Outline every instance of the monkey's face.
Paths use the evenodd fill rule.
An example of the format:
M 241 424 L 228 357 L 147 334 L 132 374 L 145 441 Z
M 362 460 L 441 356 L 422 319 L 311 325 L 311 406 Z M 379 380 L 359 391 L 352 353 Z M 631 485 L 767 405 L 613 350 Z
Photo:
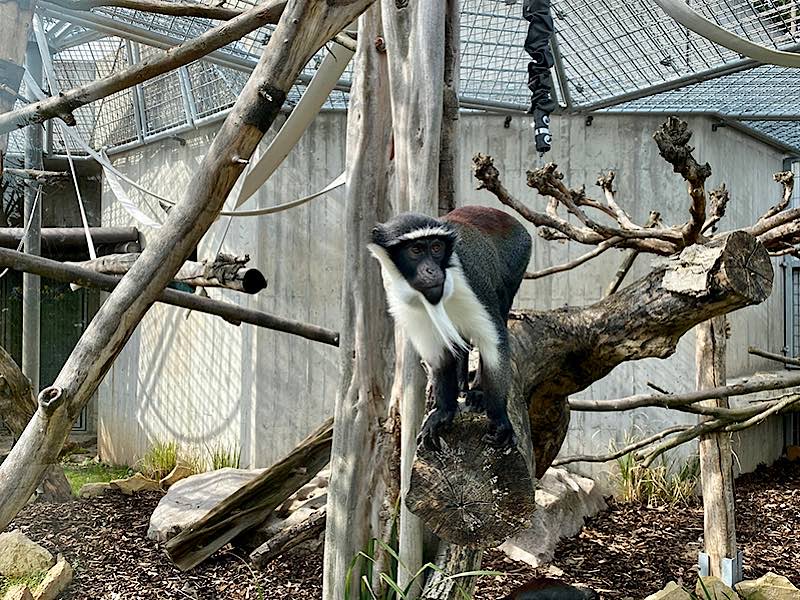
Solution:
M 436 304 L 441 300 L 444 290 L 447 264 L 449 259 L 448 244 L 442 239 L 435 237 L 414 239 L 398 244 L 391 251 L 393 261 L 410 286 L 419 292 L 432 304 Z

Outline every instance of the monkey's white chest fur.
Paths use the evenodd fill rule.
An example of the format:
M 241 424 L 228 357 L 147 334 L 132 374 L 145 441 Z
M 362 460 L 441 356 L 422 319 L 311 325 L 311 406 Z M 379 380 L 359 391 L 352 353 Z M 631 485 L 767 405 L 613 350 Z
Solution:
M 478 347 L 482 359 L 488 368 L 499 363 L 498 343 L 498 333 L 489 314 L 470 287 L 456 255 L 452 260 L 453 266 L 446 269 L 444 292 L 441 301 L 434 306 L 419 292 L 411 287 L 396 267 L 384 249 L 371 243 L 368 248 L 381 264 L 382 276 L 390 311 L 397 324 L 403 329 L 422 358 L 432 368 L 437 368 L 448 353 L 465 348 L 467 342 Z

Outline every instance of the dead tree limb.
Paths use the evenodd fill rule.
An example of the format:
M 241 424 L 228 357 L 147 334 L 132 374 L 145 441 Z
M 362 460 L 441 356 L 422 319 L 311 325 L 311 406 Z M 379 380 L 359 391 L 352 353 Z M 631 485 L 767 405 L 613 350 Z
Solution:
M 167 552 L 171 559 L 180 569 L 185 571 L 194 567 L 237 536 L 263 523 L 275 509 L 300 487 L 312 479 L 329 462 L 333 430 L 333 419 L 328 419 L 320 428 L 309 436 L 286 457 L 268 469 L 213 508 L 209 513 L 173 538 L 166 545 Z
M 11 356 L 0 346 L 0 417 L 15 438 L 19 438 L 36 410 L 37 404 L 30 382 L 24 375 Z M 58 502 L 68 501 L 72 498 L 71 488 L 61 467 L 55 462 L 48 466 L 43 482 L 41 497 L 47 501 Z
M 27 179 L 37 181 L 49 181 L 55 179 L 66 179 L 70 177 L 70 173 L 66 172 L 31 169 L 11 168 L 6 168 L 3 172 L 8 175 L 23 179 Z
M 0 467 L 0 529 L 5 528 L 25 502 L 43 475 L 44 466 L 55 460 L 77 415 L 90 398 L 148 309 L 170 281 L 221 211 L 224 202 L 259 142 L 275 120 L 288 93 L 302 69 L 315 52 L 370 5 L 371 0 L 289 0 L 259 62 L 208 150 L 182 200 L 170 212 L 164 225 L 92 320 L 53 384 L 40 395 L 39 408 L 18 442 Z
M 285 332 L 330 345 L 337 346 L 339 342 L 338 332 L 317 326 L 224 302 L 172 289 L 163 289 L 155 299 L 160 302 L 218 316 L 234 324 L 247 323 L 268 329 Z M 0 248 L 0 268 L 6 267 L 19 271 L 32 273 L 59 281 L 76 284 L 83 287 L 100 289 L 112 293 L 122 280 L 115 276 L 103 274 L 71 264 L 34 256 L 12 250 Z
M 86 247 L 86 235 L 83 227 L 43 227 L 41 231 L 41 239 L 44 246 L 63 248 L 68 247 Z M 138 242 L 140 232 L 134 227 L 89 227 L 90 233 L 95 244 L 123 244 L 127 242 Z M 24 235 L 24 228 L 10 227 L 0 229 L 0 247 L 17 248 Z
M 172 280 L 196 287 L 214 287 L 230 289 L 249 294 L 255 294 L 267 287 L 267 282 L 260 270 L 244 266 L 250 261 L 249 255 L 235 256 L 221 253 L 214 259 L 208 259 L 201 261 L 186 261 Z M 101 273 L 113 275 L 123 275 L 128 272 L 139 257 L 140 253 L 106 255 L 95 259 L 72 264 Z
M 625 361 L 649 357 L 666 357 L 673 353 L 680 337 L 692 327 L 708 318 L 761 302 L 771 293 L 772 267 L 766 249 L 752 236 L 741 231 L 712 239 L 706 246 L 690 246 L 677 256 L 661 262 L 650 274 L 598 303 L 584 308 L 566 308 L 544 312 L 524 312 L 509 324 L 515 377 L 509 400 L 510 416 L 520 411 L 527 412 L 532 440 L 534 465 L 530 477 L 540 477 L 556 457 L 565 436 L 569 421 L 568 396 L 585 388 Z M 512 487 L 502 488 L 497 478 L 503 471 L 519 471 L 519 460 L 527 461 L 523 447 L 501 455 L 458 428 L 461 419 L 485 418 L 466 414 L 457 416 L 453 431 L 443 437 L 451 453 L 466 457 L 456 479 L 442 471 L 437 476 L 455 483 L 452 487 L 436 485 L 431 473 L 445 456 L 418 447 L 414 477 L 409 495 L 417 512 L 441 538 L 477 546 L 507 535 L 506 524 L 517 520 L 526 498 L 519 496 L 515 511 L 503 496 Z M 482 470 L 478 461 L 491 461 L 491 468 Z M 524 433 L 514 423 L 518 438 L 524 444 Z M 440 517 L 442 512 L 448 512 L 448 519 Z M 470 507 L 463 506 L 467 497 Z

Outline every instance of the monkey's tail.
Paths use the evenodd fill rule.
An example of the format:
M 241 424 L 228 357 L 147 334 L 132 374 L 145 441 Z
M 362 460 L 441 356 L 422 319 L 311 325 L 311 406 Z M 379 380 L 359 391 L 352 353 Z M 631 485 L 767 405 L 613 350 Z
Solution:
M 444 302 L 439 302 L 434 305 L 426 300 L 422 300 L 428 315 L 437 331 L 450 352 L 454 354 L 460 351 L 469 351 L 469 345 L 463 338 L 458 331 L 444 308 Z

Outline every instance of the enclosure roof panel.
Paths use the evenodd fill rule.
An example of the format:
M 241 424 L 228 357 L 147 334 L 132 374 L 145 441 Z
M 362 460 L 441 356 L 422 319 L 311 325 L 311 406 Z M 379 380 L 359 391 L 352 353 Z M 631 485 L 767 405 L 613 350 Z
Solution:
M 553 42 L 556 59 L 556 92 L 564 111 L 584 113 L 611 107 L 626 111 L 706 113 L 732 119 L 770 132 L 789 145 L 798 146 L 793 125 L 761 125 L 763 119 L 792 120 L 800 116 L 798 70 L 761 66 L 682 27 L 651 0 L 551 0 L 556 32 Z M 115 145 L 147 140 L 164 132 L 215 116 L 231 107 L 274 28 L 267 25 L 193 65 L 81 110 L 80 125 L 93 144 Z M 89 11 L 73 10 L 42 0 L 38 9 L 47 31 L 59 79 L 64 87 L 84 83 L 123 68 L 150 52 L 148 46 L 166 48 L 198 36 L 218 22 L 204 18 L 165 16 L 117 7 L 99 7 Z M 526 86 L 528 57 L 522 48 L 528 24 L 522 19 L 522 0 L 461 0 L 461 70 L 460 93 L 468 107 L 527 109 L 530 95 Z M 735 34 L 769 48 L 793 51 L 800 48 L 800 0 L 689 0 L 689 5 L 708 19 Z M 352 72 L 348 68 L 327 108 L 344 108 Z M 309 63 L 290 99 L 296 99 L 321 62 L 324 50 Z M 254 4 L 248 0 L 229 0 L 224 7 L 245 10 Z

